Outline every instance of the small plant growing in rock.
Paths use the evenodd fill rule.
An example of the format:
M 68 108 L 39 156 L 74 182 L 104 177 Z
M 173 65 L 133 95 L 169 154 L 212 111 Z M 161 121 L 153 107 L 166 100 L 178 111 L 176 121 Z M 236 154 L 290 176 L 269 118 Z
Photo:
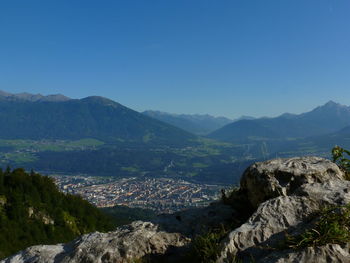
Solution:
M 287 246 L 295 249 L 308 247 L 315 246 L 320 246 L 328 244 L 344 244 L 350 241 L 350 204 L 343 206 L 334 206 L 323 209 L 320 213 L 312 229 L 307 230 L 303 233 L 297 236 L 287 236 Z
M 332 149 L 332 153 L 333 161 L 334 162 L 345 172 L 346 178 L 348 180 L 350 180 L 350 151 L 344 149 L 338 146 L 336 146 Z M 344 156 L 345 154 L 348 156 L 347 158 Z
M 214 263 L 218 257 L 220 252 L 220 243 L 222 239 L 226 236 L 229 231 L 223 225 L 217 229 L 213 229 L 205 234 L 197 236 L 193 241 L 192 246 L 190 253 L 190 256 L 193 262 L 204 263 Z

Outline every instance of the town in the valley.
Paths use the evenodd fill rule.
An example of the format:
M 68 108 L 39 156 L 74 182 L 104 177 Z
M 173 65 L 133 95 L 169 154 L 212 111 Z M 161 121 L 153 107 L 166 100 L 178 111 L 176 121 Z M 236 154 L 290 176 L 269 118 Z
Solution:
M 146 208 L 151 209 L 159 213 L 168 213 L 192 207 L 204 206 L 219 198 L 220 191 L 224 186 L 193 183 L 179 179 L 167 178 L 155 178 L 149 177 L 116 179 L 111 177 L 106 178 L 100 177 L 57 175 L 51 175 L 61 191 L 79 195 L 98 207 L 111 207 L 117 205 L 124 205 L 130 207 Z

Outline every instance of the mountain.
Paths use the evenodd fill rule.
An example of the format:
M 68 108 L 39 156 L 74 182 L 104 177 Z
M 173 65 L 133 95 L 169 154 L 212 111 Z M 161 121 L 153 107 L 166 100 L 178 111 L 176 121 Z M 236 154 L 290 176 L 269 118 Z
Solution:
M 251 120 L 242 120 L 227 125 L 222 128 L 215 131 L 209 135 L 210 138 L 230 142 L 239 143 L 259 140 L 301 138 L 305 137 L 322 135 L 335 132 L 349 125 L 350 125 L 350 107 L 338 104 L 332 101 L 327 102 L 324 106 L 320 106 L 309 112 L 297 115 L 291 114 L 284 114 L 275 118 L 262 118 Z
M 225 125 L 233 121 L 229 119 L 224 117 L 216 117 L 209 115 L 202 115 L 196 114 L 192 115 L 188 114 L 173 114 L 164 112 L 147 110 L 142 113 L 153 118 L 167 123 L 197 135 L 205 135 L 224 126 Z
M 242 120 L 253 120 L 257 118 L 250 116 L 242 115 L 242 116 L 233 120 L 232 122 L 236 122 Z
M 70 139 L 93 138 L 104 141 L 113 142 L 138 143 L 173 145 L 185 145 L 191 140 L 195 138 L 195 136 L 185 131 L 141 114 L 122 105 L 106 98 L 94 96 L 80 99 L 57 100 L 61 95 L 55 95 L 43 97 L 39 95 L 22 94 L 10 95 L 3 93 L 0 96 L 0 122 L 2 125 L 0 132 L 0 139 Z
M 20 93 L 14 94 L 5 92 L 0 90 L 0 100 L 17 101 L 15 100 L 29 101 L 33 102 L 38 101 L 45 101 L 58 102 L 67 101 L 71 99 L 61 94 L 56 94 L 52 95 L 44 96 L 40 94 Z
M 270 155 L 273 156 L 277 153 L 281 157 L 291 156 L 291 154 L 296 155 L 321 155 L 328 158 L 331 157 L 331 150 L 334 146 L 338 145 L 346 149 L 350 149 L 350 125 L 338 131 L 323 135 L 312 136 L 288 141 L 284 141 L 280 142 L 276 141 L 269 144 L 270 148 L 275 154 Z

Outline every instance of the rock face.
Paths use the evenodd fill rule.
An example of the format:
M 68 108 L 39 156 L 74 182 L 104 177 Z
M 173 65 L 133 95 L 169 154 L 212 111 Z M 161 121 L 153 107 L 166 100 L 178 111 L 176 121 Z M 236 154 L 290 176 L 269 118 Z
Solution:
M 96 263 L 106 263 L 110 262 L 117 263 L 126 263 L 140 258 L 147 254 L 164 254 L 172 247 L 177 247 L 184 246 L 190 240 L 177 233 L 167 233 L 159 230 L 157 225 L 147 222 L 136 221 L 129 225 L 120 228 L 113 232 L 105 233 L 101 233 L 97 232 L 81 236 L 77 239 L 67 244 L 49 245 L 44 245 L 34 246 L 22 251 L 15 255 L 0 262 L 3 263 L 18 263 L 22 262 L 43 263 L 54 263 L 58 262 L 71 263 L 75 262 Z
M 237 212 L 231 206 L 227 205 L 217 202 L 215 202 L 206 207 L 200 208 L 189 209 L 184 211 L 178 212 L 172 214 L 168 214 L 160 215 L 157 219 L 156 217 L 155 223 L 159 224 L 161 228 L 169 232 L 177 232 L 191 238 L 195 236 L 206 232 L 213 228 L 218 227 L 223 224 L 230 223 L 233 217 L 237 216 Z
M 307 263 L 350 262 L 350 243 L 341 245 L 333 244 L 296 250 L 292 250 L 285 245 L 285 234 L 297 235 L 312 227 L 318 211 L 326 205 L 344 205 L 350 203 L 350 181 L 345 181 L 343 172 L 333 163 L 325 159 L 314 157 L 304 157 L 301 158 L 277 159 L 254 164 L 245 171 L 241 181 L 241 192 L 247 196 L 244 202 L 255 207 L 255 211 L 246 222 L 229 233 L 220 245 L 218 263 L 246 262 L 267 263 L 283 263 L 296 262 Z M 93 233 L 82 236 L 70 243 L 46 246 L 42 245 L 28 248 L 0 262 L 1 263 L 45 263 L 106 262 L 131 262 L 146 255 L 164 255 L 161 262 L 184 262 L 173 255 L 180 250 L 187 248 L 193 237 L 221 224 L 231 224 L 239 215 L 241 211 L 236 211 L 231 207 L 218 202 L 204 208 L 187 210 L 169 215 L 160 215 L 153 223 L 137 221 L 108 233 Z M 146 262 L 160 262 L 151 260 Z
M 221 256 L 219 262 L 231 262 L 235 257 L 244 258 L 248 260 L 252 257 L 255 259 L 268 255 L 272 247 L 276 247 L 280 241 L 284 239 L 284 235 L 285 231 L 291 232 L 314 212 L 319 209 L 318 205 L 304 197 L 290 197 L 283 196 L 264 202 L 245 224 L 231 232 L 221 246 L 223 247 Z
M 321 262 L 317 260 L 312 261 L 312 257 L 317 259 L 316 251 L 331 252 L 332 250 L 328 247 L 315 249 L 313 256 L 310 249 L 306 249 L 298 252 L 287 250 L 283 250 L 275 253 L 279 255 L 284 252 L 284 257 L 288 258 L 292 252 L 293 258 L 305 259 L 305 261 L 300 260 L 283 261 L 273 260 L 269 261 L 264 257 L 273 256 L 275 248 L 280 246 L 285 240 L 285 233 L 293 235 L 300 233 L 309 228 L 315 212 L 319 211 L 325 204 L 334 205 L 343 205 L 350 202 L 350 182 L 338 181 L 331 181 L 323 184 L 317 183 L 309 184 L 301 187 L 297 194 L 301 195 L 282 196 L 271 199 L 261 204 L 257 210 L 245 224 L 231 232 L 222 244 L 222 252 L 218 262 L 230 262 L 236 257 L 244 259 L 248 262 L 252 257 L 257 262 Z M 350 254 L 349 246 L 342 248 L 336 245 L 337 250 L 342 250 L 341 256 Z M 350 262 L 350 258 L 346 261 L 339 261 L 336 259 L 339 255 L 334 258 L 332 253 L 326 255 L 333 260 L 328 262 Z
M 311 222 L 314 218 L 316 212 L 326 205 L 344 205 L 350 203 L 350 182 L 342 180 L 343 174 L 336 165 L 327 160 L 316 157 L 306 157 L 302 158 L 278 159 L 255 164 L 248 168 L 243 176 L 241 188 L 245 190 L 249 200 L 253 205 L 258 206 L 256 211 L 245 224 L 231 232 L 222 243 L 222 251 L 218 262 L 231 262 L 238 257 L 246 262 L 271 262 L 350 262 L 349 253 L 349 245 L 341 246 L 333 244 L 322 247 L 310 248 L 298 251 L 285 249 L 276 249 L 285 242 L 285 233 L 296 235 L 311 227 Z M 265 199 L 270 199 L 262 203 Z
M 261 263 L 279 263 L 302 262 L 318 263 L 341 262 L 350 262 L 350 244 L 346 244 L 343 246 L 336 244 L 330 244 L 314 248 L 310 247 L 303 249 L 299 251 L 287 250 L 273 253 L 269 256 L 259 261 Z
M 286 196 L 291 194 L 303 184 L 312 183 L 320 183 L 338 179 L 344 179 L 344 174 L 335 163 L 323 158 L 315 157 L 296 157 L 298 158 L 279 159 L 275 159 L 264 162 L 255 163 L 248 168 L 244 173 L 241 179 L 241 189 L 246 191 L 247 196 L 253 207 L 257 208 L 259 204 L 267 200 L 281 195 Z

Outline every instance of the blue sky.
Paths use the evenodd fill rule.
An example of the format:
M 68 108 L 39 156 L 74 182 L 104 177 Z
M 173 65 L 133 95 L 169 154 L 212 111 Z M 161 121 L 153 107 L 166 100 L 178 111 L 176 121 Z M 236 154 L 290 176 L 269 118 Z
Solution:
M 93 1 L 89 0 L 41 0 L 5 0 L 0 2 L 0 89 L 10 92 L 24 92 L 48 94 L 61 93 L 74 98 L 98 95 L 110 98 L 138 111 L 152 109 L 178 113 L 206 113 L 234 118 L 241 115 L 266 116 L 275 116 L 284 112 L 301 113 L 331 100 L 350 105 L 350 1 L 346 0 L 141 0 L 120 1 L 116 0 Z

